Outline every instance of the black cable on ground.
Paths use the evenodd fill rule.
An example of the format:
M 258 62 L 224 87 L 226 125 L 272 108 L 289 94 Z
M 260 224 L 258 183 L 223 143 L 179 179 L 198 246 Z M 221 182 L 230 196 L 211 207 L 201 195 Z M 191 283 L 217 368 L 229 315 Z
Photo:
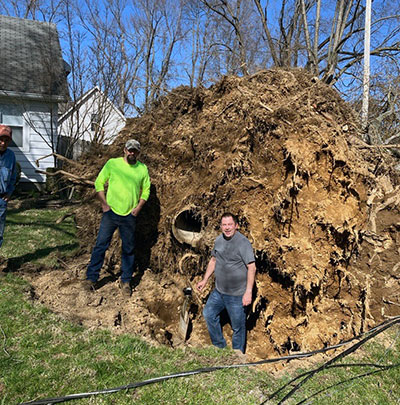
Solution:
M 278 404 L 282 404 L 294 394 L 305 382 L 311 378 L 316 374 L 325 369 L 331 365 L 335 362 L 343 358 L 352 353 L 369 340 L 391 327 L 399 323 L 400 323 L 400 316 L 398 316 L 386 321 L 382 323 L 376 327 L 367 332 L 367 336 L 362 339 L 338 355 L 328 361 L 318 368 L 307 373 L 306 374 L 303 380 L 302 380 L 292 388 L 290 392 L 283 397 Z M 285 388 L 290 385 L 300 377 L 296 377 L 290 381 L 282 387 L 269 396 L 267 400 L 261 403 L 261 405 L 265 404 L 269 400 L 274 398 Z
M 376 371 L 385 371 L 389 368 L 399 367 L 400 363 L 388 366 L 386 365 L 381 365 L 373 363 L 347 363 L 343 364 L 332 364 L 326 367 L 326 369 L 350 367 L 372 367 L 380 369 Z M 268 397 L 267 401 L 275 397 L 288 386 L 293 384 L 296 381 L 314 372 L 314 370 L 309 370 L 295 377 Z M 260 404 L 263 405 L 264 403 Z
M 336 345 L 308 352 L 285 356 L 277 358 L 267 359 L 254 362 L 230 365 L 209 367 L 157 377 L 146 380 L 125 385 L 118 387 L 85 393 L 71 394 L 66 396 L 50 398 L 21 403 L 20 405 L 46 405 L 60 403 L 102 394 L 108 394 L 139 387 L 163 381 L 174 378 L 183 377 L 225 369 L 254 366 L 310 357 L 314 355 L 336 349 L 352 341 L 360 338 L 364 334 Z M 367 332 L 368 336 L 328 362 L 319 368 L 311 372 L 298 384 L 285 397 L 280 403 L 288 398 L 307 380 L 315 374 L 341 358 L 354 351 L 364 343 L 373 337 L 394 325 L 400 322 L 400 316 L 389 319 Z M 268 399 L 275 397 L 284 387 L 271 395 Z M 284 386 L 285 387 L 293 382 L 293 380 Z
M 335 387 L 350 382 L 354 380 L 372 375 L 386 371 L 390 369 L 400 367 L 400 363 L 399 363 L 391 365 L 383 366 L 378 370 L 371 371 L 360 375 L 355 376 L 347 380 L 341 381 L 328 387 L 326 387 L 314 393 L 313 394 L 297 403 L 296 404 L 296 405 L 300 405 L 304 403 L 314 397 L 315 397 L 323 392 Z

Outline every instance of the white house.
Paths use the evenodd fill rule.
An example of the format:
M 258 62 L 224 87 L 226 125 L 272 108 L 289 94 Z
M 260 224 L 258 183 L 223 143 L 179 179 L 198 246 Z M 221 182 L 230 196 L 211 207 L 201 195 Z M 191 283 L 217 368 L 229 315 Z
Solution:
M 86 150 L 91 143 L 106 144 L 112 143 L 117 135 L 126 126 L 126 119 L 124 115 L 97 86 L 87 92 L 69 107 L 65 113 L 60 116 L 58 123 L 60 139 L 59 152 L 68 157 L 77 158 L 82 152 Z
M 13 133 L 13 142 L 10 147 L 15 152 L 17 161 L 22 168 L 21 183 L 45 183 L 45 175 L 36 172 L 36 160 L 55 151 L 57 142 L 57 127 L 58 103 L 68 101 L 68 89 L 66 77 L 68 73 L 67 64 L 63 61 L 56 25 L 49 23 L 0 15 L 0 123 L 11 126 Z M 44 170 L 55 165 L 53 156 L 40 161 L 39 169 Z

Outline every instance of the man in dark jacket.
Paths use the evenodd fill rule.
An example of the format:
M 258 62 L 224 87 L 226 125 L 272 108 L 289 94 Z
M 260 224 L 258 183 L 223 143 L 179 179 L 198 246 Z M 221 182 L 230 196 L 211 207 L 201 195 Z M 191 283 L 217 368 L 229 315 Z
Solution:
M 13 192 L 15 187 L 17 171 L 16 170 L 16 160 L 14 152 L 7 148 L 12 141 L 12 129 L 8 126 L 4 125 L 0 125 L 0 248 L 3 242 L 3 236 L 6 219 L 7 204 Z

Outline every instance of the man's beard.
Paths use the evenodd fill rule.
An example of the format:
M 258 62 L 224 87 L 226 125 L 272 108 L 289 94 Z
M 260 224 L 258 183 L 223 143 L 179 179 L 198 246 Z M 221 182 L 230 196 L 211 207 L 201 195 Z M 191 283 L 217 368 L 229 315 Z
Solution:
M 135 156 L 129 156 L 128 154 L 127 158 L 127 162 L 132 165 L 136 163 L 137 160 Z

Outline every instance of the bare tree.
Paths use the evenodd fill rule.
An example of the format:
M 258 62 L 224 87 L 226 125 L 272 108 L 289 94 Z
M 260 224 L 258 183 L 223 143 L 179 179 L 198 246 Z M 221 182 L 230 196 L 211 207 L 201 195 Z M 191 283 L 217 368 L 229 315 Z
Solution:
M 56 23 L 60 21 L 61 11 L 63 7 L 63 0 L 50 0 L 52 1 L 44 0 L 0 0 L 0 13 L 5 15 L 16 16 L 22 18 Z
M 272 57 L 274 66 L 297 66 L 300 59 L 302 65 L 314 73 L 321 75 L 322 80 L 328 83 L 336 83 L 344 74 L 348 74 L 354 66 L 362 61 L 363 55 L 363 40 L 365 8 L 361 0 L 338 0 L 334 3 L 334 9 L 329 10 L 329 4 L 323 14 L 321 11 L 321 0 L 282 0 L 278 19 L 278 24 L 270 23 L 271 19 L 267 20 L 267 3 L 262 4 L 261 0 L 254 0 Z M 399 50 L 399 25 L 394 25 L 388 30 L 389 22 L 399 20 L 399 14 L 389 14 L 387 9 L 375 10 L 372 26 L 379 41 L 375 41 L 375 45 L 371 50 L 371 56 L 386 57 L 390 54 L 395 55 Z M 334 18 L 329 17 L 331 12 Z
M 130 28 L 132 26 L 130 17 L 126 10 L 125 2 L 118 0 L 114 1 L 108 0 L 101 2 L 85 0 L 85 7 L 80 6 L 77 10 L 82 28 L 86 33 L 86 45 L 89 49 L 88 58 L 89 74 L 92 85 L 98 85 L 109 98 L 118 105 L 122 112 L 131 106 L 136 107 L 134 99 L 137 88 L 137 73 L 140 65 L 142 49 L 141 41 Z
M 260 0 L 254 0 L 257 10 L 261 18 L 261 21 L 262 25 L 271 54 L 273 60 L 273 64 L 276 66 L 280 66 L 280 62 L 277 54 L 276 47 L 275 43 L 272 37 L 268 24 L 268 14 L 267 12 L 268 10 L 266 5 L 263 9 Z
M 239 63 L 239 67 L 242 74 L 247 74 L 249 73 L 246 44 L 244 39 L 243 30 L 244 30 L 242 17 L 243 9 L 243 4 L 241 0 L 235 0 L 235 2 L 230 2 L 226 0 L 215 1 L 201 0 L 204 5 L 224 19 L 232 28 L 234 33 L 237 46 L 231 47 L 230 50 L 238 59 Z M 235 52 L 236 47 L 239 51 Z
M 186 15 L 187 31 L 188 32 L 186 44 L 183 44 L 183 52 L 190 54 L 190 64 L 183 65 L 183 68 L 189 80 L 189 85 L 191 88 L 204 84 L 206 71 L 212 54 L 209 49 L 212 47 L 212 20 L 208 16 L 209 11 L 199 6 L 193 1 L 187 3 L 184 14 Z
M 0 12 L 18 16 L 57 22 L 64 45 L 63 49 L 72 67 L 72 72 L 69 79 L 72 101 L 77 100 L 92 87 L 97 86 L 124 112 L 130 114 L 143 114 L 166 91 L 181 84 L 193 86 L 208 85 L 226 74 L 248 74 L 260 69 L 272 66 L 289 67 L 303 66 L 326 82 L 345 90 L 345 84 L 353 88 L 345 93 L 359 90 L 358 78 L 363 56 L 363 42 L 365 6 L 363 0 L 338 0 L 324 3 L 320 0 L 282 0 L 276 3 L 269 0 L 179 0 L 81 0 L 0 0 Z M 372 10 L 371 55 L 371 68 L 376 69 L 375 58 L 380 58 L 383 64 L 400 53 L 400 34 L 399 13 L 399 0 L 380 0 L 379 6 Z
M 136 3 L 136 17 L 134 21 L 134 28 L 136 33 L 142 40 L 144 59 L 140 70 L 142 79 L 142 89 L 144 94 L 143 111 L 148 110 L 154 101 L 169 88 L 169 82 L 172 76 L 172 72 L 176 65 L 175 53 L 177 44 L 184 40 L 185 34 L 183 27 L 183 19 L 184 1 L 177 2 L 172 0 L 138 0 Z
M 317 27 L 315 31 L 314 41 L 314 46 L 311 42 L 310 33 L 307 17 L 307 10 L 305 0 L 300 0 L 301 8 L 301 13 L 303 21 L 305 39 L 306 43 L 306 47 L 308 55 L 308 59 L 310 64 L 310 69 L 313 73 L 318 75 L 318 48 L 316 45 L 318 38 L 318 32 Z M 316 28 L 319 24 L 320 0 L 318 0 L 317 5 Z
M 400 143 L 400 66 L 397 60 L 393 60 L 391 64 L 381 66 L 378 73 L 371 77 L 370 83 L 369 122 L 369 135 L 371 143 L 376 144 L 383 144 L 387 145 Z M 398 152 L 392 151 L 395 153 L 400 157 Z

